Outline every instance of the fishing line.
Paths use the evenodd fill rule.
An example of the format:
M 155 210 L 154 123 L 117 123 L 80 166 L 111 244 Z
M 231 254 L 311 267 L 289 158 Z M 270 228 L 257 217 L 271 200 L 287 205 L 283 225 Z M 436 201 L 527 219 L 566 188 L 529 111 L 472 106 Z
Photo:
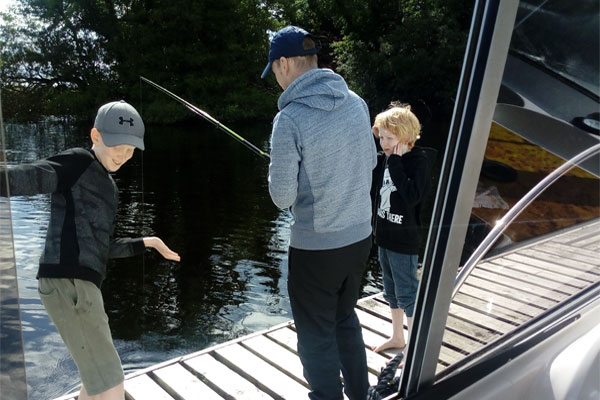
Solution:
M 204 111 L 178 96 L 161 86 L 140 75 L 140 79 L 145 82 L 176 100 L 187 107 L 191 111 L 205 119 L 211 123 L 216 127 L 229 135 L 258 155 L 267 160 L 271 160 L 269 154 L 261 150 L 226 126 L 222 124 L 217 120 Z
M 149 230 L 146 227 L 145 198 L 144 175 L 144 151 L 141 151 L 141 167 L 142 171 L 141 186 L 141 199 L 142 221 L 141 225 L 142 237 L 146 237 Z M 146 323 L 146 314 L 145 309 L 148 309 L 145 306 L 146 301 L 144 296 L 145 290 L 144 291 L 146 276 L 146 265 L 145 263 L 146 257 L 142 255 L 142 258 L 141 294 L 140 298 L 142 299 L 142 313 L 141 322 L 144 327 Z M 140 92 L 139 94 L 140 108 L 139 112 L 143 120 L 143 96 L 142 83 L 140 80 L 139 88 Z

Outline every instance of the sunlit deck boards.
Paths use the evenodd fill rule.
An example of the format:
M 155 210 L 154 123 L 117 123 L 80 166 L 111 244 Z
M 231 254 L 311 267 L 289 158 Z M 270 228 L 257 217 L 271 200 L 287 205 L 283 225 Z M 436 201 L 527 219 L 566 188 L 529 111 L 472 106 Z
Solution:
M 566 298 L 600 280 L 600 220 L 586 224 L 485 260 L 476 267 L 451 304 L 437 368 L 440 372 Z M 234 399 L 307 399 L 308 389 L 296 351 L 296 337 L 293 322 L 279 326 L 160 364 L 128 376 L 125 383 L 128 400 Z M 390 352 L 376 354 L 370 350 L 370 346 L 378 344 L 391 335 L 390 309 L 379 294 L 359 301 L 357 312 L 363 328 L 371 382 L 376 382 L 376 374 L 394 354 Z M 74 398 L 66 396 L 60 399 Z
M 484 260 L 471 273 L 451 303 L 438 364 L 437 372 L 458 361 L 555 305 L 600 280 L 600 219 L 563 232 Z M 359 307 L 385 319 L 390 319 L 390 311 L 381 296 L 361 301 Z

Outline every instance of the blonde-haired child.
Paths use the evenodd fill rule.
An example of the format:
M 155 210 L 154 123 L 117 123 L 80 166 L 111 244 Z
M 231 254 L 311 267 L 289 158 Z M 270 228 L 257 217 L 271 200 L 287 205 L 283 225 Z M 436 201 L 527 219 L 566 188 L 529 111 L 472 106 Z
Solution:
M 378 249 L 379 259 L 382 269 L 384 297 L 390 306 L 392 315 L 393 333 L 390 339 L 373 349 L 377 352 L 391 348 L 404 349 L 406 344 L 403 327 L 404 316 L 406 313 L 409 333 L 412 325 L 414 306 L 418 285 L 417 270 L 419 249 L 421 238 L 421 225 L 420 214 L 422 204 L 430 189 L 431 171 L 436 152 L 434 149 L 415 146 L 415 142 L 420 138 L 421 124 L 408 105 L 393 102 L 387 110 L 377 115 L 372 130 L 375 137 L 379 139 L 383 151 L 378 154 L 378 161 L 373 173 L 373 186 L 372 193 L 374 201 L 373 231 Z

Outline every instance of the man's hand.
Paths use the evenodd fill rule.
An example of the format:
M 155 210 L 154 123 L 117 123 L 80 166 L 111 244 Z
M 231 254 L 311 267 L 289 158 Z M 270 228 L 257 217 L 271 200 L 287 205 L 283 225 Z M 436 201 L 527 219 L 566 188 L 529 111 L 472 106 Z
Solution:
M 143 240 L 145 247 L 155 248 L 165 259 L 175 261 L 180 261 L 180 256 L 169 248 L 166 245 L 160 238 L 156 237 L 144 237 Z

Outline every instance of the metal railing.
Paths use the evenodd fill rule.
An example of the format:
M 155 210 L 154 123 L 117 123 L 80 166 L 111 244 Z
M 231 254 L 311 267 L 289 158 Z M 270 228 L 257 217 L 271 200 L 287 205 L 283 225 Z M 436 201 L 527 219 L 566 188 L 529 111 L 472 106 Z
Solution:
M 471 255 L 459 272 L 455 281 L 452 297 L 454 297 L 475 266 L 491 248 L 498 238 L 505 230 L 520 214 L 527 206 L 535 200 L 538 196 L 563 175 L 579 164 L 600 152 L 600 142 L 575 156 L 548 175 L 533 188 L 514 205 L 496 224 Z

